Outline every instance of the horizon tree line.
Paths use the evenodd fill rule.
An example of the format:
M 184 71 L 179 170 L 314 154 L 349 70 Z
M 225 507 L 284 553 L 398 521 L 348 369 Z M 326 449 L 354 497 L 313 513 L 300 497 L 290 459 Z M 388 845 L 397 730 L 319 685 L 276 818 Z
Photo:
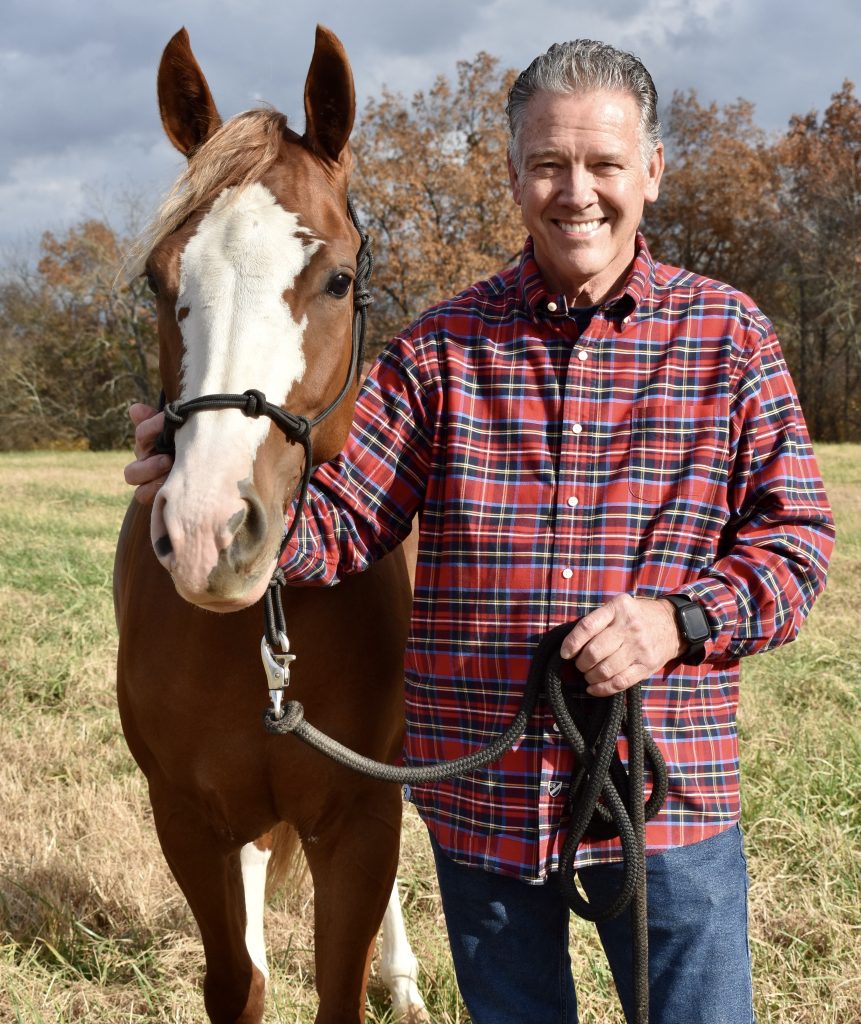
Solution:
M 723 106 L 702 103 L 694 89 L 673 94 L 663 113 L 667 165 L 659 201 L 645 210 L 643 230 L 655 258 L 726 282 L 750 295 L 776 326 L 814 441 L 861 440 L 861 231 L 861 107 L 852 82 L 845 79 L 824 111 L 793 115 L 783 133 L 768 134 L 756 124 L 754 105 L 743 99 Z M 513 72 L 484 51 L 459 64 L 453 81 L 443 76 L 409 99 L 386 90 L 366 103 L 353 136 L 356 167 L 351 192 L 375 247 L 374 299 L 369 318 L 369 351 L 373 354 L 426 307 L 517 259 L 524 235 L 519 213 L 511 199 L 506 170 L 507 130 L 503 110 Z M 155 305 L 143 279 L 124 284 L 118 276 L 130 236 L 93 217 L 59 234 L 43 233 L 37 263 L 0 266 L 0 451 L 56 446 L 106 449 L 126 446 L 131 435 L 126 410 L 131 401 L 155 402 L 159 391 Z

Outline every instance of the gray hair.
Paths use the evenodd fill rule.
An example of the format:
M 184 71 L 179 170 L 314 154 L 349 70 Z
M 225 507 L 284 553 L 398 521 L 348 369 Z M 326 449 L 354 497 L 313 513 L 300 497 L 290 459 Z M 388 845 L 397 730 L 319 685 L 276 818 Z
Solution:
M 640 111 L 640 145 L 644 164 L 648 165 L 661 139 L 661 126 L 657 114 L 657 94 L 651 75 L 639 59 L 633 55 L 598 41 L 581 39 L 552 45 L 545 53 L 539 56 L 518 76 L 510 90 L 506 109 L 511 137 L 508 149 L 515 167 L 519 171 L 521 158 L 520 141 L 528 100 L 538 92 L 565 94 L 601 90 L 628 92 L 637 103 Z

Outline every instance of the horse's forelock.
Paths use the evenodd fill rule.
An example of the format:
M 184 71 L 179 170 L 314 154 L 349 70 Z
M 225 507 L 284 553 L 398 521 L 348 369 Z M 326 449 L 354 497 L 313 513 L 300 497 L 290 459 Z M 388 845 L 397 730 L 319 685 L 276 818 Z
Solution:
M 299 136 L 288 127 L 285 115 L 271 108 L 259 108 L 240 114 L 226 122 L 192 155 L 187 166 L 163 201 L 153 221 L 133 245 L 124 263 L 123 277 L 128 281 L 141 274 L 150 252 L 181 225 L 194 211 L 211 203 L 228 187 L 241 187 L 261 178 L 277 159 L 282 139 L 287 138 L 299 140 Z

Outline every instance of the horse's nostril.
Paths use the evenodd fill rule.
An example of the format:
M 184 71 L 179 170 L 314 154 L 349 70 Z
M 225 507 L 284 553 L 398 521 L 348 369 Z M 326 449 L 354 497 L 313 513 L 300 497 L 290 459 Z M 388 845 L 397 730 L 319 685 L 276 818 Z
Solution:
M 166 534 L 156 539 L 153 546 L 156 554 L 159 558 L 165 558 L 173 552 L 173 546 L 169 536 Z
M 247 508 L 243 526 L 249 540 L 255 543 L 262 543 L 266 536 L 267 524 L 267 519 L 261 503 L 255 498 L 246 497 Z

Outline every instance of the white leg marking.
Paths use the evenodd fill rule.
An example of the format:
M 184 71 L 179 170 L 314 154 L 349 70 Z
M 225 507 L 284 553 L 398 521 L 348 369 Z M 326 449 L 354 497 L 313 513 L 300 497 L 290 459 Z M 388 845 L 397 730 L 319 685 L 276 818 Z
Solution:
M 263 926 L 266 874 L 266 869 L 272 851 L 258 849 L 252 842 L 242 847 L 240 854 L 240 859 L 247 917 L 245 941 L 251 960 L 268 981 L 269 973 L 267 962 Z
M 418 988 L 418 963 L 411 949 L 405 928 L 398 891 L 397 881 L 395 881 L 385 914 L 382 927 L 381 976 L 391 995 L 395 1019 L 416 1024 L 430 1020 L 423 1000 Z

